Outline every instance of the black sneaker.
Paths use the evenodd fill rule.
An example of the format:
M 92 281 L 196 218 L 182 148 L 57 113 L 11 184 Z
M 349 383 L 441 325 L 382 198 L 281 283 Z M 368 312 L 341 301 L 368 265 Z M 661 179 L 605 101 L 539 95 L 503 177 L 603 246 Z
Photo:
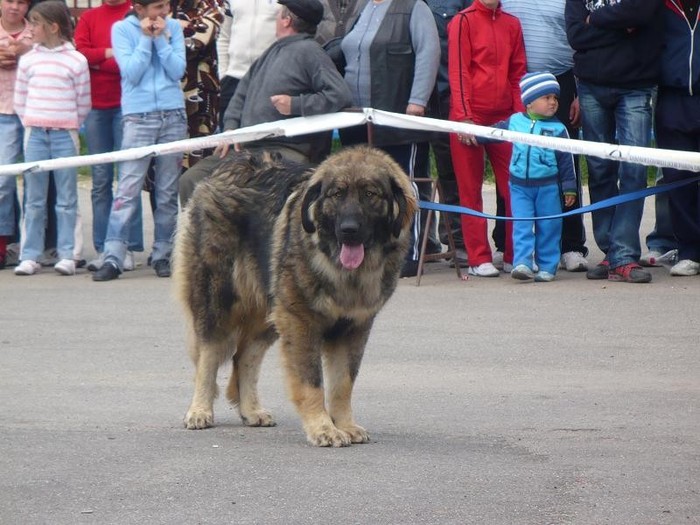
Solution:
M 418 273 L 418 265 L 419 265 L 418 261 L 410 260 L 405 260 L 402 266 L 400 273 L 400 278 L 405 278 L 416 277 Z
M 121 272 L 118 268 L 114 263 L 109 261 L 105 261 L 105 262 L 98 270 L 94 272 L 92 276 L 92 280 L 100 282 L 103 281 L 108 281 L 112 280 L 117 279 Z
M 160 259 L 153 262 L 153 267 L 157 276 L 159 277 L 166 278 L 171 276 L 171 271 L 170 264 L 169 260 L 165 259 Z

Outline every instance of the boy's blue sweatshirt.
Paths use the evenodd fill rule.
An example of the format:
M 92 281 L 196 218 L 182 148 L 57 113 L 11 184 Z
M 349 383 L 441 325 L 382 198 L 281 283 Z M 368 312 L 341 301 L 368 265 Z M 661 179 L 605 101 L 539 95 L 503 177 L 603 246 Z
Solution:
M 145 35 L 136 16 L 131 15 L 112 26 L 112 44 L 115 58 L 120 68 L 122 93 L 121 100 L 122 114 L 129 114 L 180 109 L 185 109 L 184 95 L 180 85 L 180 80 L 184 74 L 186 65 L 184 39 L 180 23 L 170 18 L 166 19 L 166 30 L 155 39 Z
M 577 194 L 573 155 L 565 152 L 518 143 L 513 143 L 513 148 L 510 165 L 510 183 L 525 186 L 541 186 L 559 183 L 562 193 Z M 516 113 L 507 119 L 491 126 L 500 129 L 552 137 L 569 138 L 566 128 L 556 117 L 545 119 L 533 119 L 525 113 Z M 480 143 L 491 141 L 479 138 Z

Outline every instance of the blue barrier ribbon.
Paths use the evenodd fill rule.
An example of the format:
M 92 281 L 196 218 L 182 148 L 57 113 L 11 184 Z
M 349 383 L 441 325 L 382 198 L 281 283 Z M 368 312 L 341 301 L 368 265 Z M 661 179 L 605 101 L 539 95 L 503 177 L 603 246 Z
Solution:
M 538 217 L 506 217 L 488 214 L 465 207 L 438 203 L 426 201 L 419 201 L 420 208 L 429 210 L 463 214 L 486 219 L 494 219 L 512 221 L 526 221 L 556 219 L 595 211 L 606 208 L 615 206 L 661 193 L 673 190 L 686 185 L 700 181 L 700 175 L 692 178 L 681 180 L 671 183 L 658 185 L 633 192 L 622 194 L 585 206 L 572 210 L 558 214 Z

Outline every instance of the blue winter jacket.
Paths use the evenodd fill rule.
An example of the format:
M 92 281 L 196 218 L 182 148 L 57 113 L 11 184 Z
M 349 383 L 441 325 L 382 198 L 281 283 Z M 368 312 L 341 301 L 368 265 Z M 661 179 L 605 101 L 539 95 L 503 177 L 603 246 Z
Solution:
M 684 90 L 691 96 L 700 94 L 700 12 L 695 20 L 688 20 L 679 0 L 665 0 L 664 18 L 665 26 L 665 36 L 661 62 L 662 68 L 660 86 Z
M 184 94 L 179 84 L 186 68 L 184 37 L 179 22 L 170 18 L 166 19 L 166 29 L 160 36 L 154 39 L 143 34 L 139 20 L 136 16 L 131 15 L 112 26 L 112 44 L 115 58 L 120 69 L 122 94 L 121 105 L 123 114 L 143 113 L 179 109 L 185 109 Z
M 577 194 L 577 188 L 574 167 L 574 159 L 572 154 L 551 149 L 543 148 L 520 143 L 513 143 L 513 148 L 510 165 L 510 183 L 525 186 L 541 186 L 559 183 L 562 193 Z M 516 113 L 507 119 L 491 126 L 500 129 L 552 137 L 569 138 L 566 128 L 555 116 L 549 119 L 533 120 L 525 113 Z M 479 138 L 478 143 L 491 142 L 491 140 Z

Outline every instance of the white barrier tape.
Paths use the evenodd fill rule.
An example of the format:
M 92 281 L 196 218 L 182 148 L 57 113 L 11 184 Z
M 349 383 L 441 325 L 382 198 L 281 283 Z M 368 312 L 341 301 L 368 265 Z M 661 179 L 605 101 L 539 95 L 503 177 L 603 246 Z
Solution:
M 463 133 L 512 142 L 519 142 L 542 147 L 618 161 L 638 163 L 650 166 L 665 167 L 700 172 L 700 153 L 616 145 L 528 134 L 463 123 L 412 116 L 365 108 L 360 112 L 345 112 L 307 117 L 299 117 L 267 123 L 209 136 L 168 143 L 106 153 L 0 166 L 0 176 L 11 175 L 116 162 L 214 147 L 220 144 L 241 143 L 277 136 L 294 136 L 360 125 L 370 122 L 378 125 L 428 131 Z

